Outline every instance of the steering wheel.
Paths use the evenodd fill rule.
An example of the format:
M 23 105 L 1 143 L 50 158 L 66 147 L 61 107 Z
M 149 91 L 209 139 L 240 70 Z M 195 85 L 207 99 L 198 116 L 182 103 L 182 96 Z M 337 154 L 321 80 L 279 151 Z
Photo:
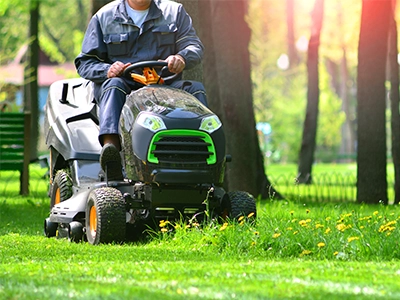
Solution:
M 157 84 L 162 84 L 166 81 L 174 80 L 180 75 L 179 73 L 175 74 L 168 71 L 168 63 L 164 61 L 144 61 L 140 62 L 134 63 L 126 68 L 123 72 L 122 76 L 127 77 L 131 77 L 135 81 L 140 83 L 144 85 Z M 134 72 L 132 72 L 136 70 L 141 70 L 143 75 L 138 74 Z M 158 72 L 154 69 L 160 68 L 162 69 Z M 166 73 L 166 75 L 162 75 Z

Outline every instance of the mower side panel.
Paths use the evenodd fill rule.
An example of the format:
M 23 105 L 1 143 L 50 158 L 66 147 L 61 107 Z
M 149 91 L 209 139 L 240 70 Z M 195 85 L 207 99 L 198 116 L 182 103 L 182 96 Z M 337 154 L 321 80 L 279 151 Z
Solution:
M 101 148 L 97 139 L 99 129 L 96 123 L 97 116 L 95 116 L 96 108 L 92 101 L 93 99 L 92 88 L 85 79 L 70 79 L 69 80 L 57 81 L 51 85 L 48 96 L 46 106 L 45 127 L 44 129 L 47 134 L 46 139 L 46 145 L 55 149 L 66 160 L 76 159 L 93 160 L 98 160 Z

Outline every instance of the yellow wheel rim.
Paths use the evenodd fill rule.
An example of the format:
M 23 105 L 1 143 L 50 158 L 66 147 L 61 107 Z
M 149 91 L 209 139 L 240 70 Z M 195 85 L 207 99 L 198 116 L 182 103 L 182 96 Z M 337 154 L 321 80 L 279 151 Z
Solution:
M 93 238 L 96 234 L 97 226 L 97 215 L 95 206 L 92 206 L 90 210 L 89 221 L 89 226 L 90 232 Z
M 54 204 L 58 204 L 62 201 L 60 200 L 61 198 L 60 188 L 58 187 L 56 191 L 55 196 Z

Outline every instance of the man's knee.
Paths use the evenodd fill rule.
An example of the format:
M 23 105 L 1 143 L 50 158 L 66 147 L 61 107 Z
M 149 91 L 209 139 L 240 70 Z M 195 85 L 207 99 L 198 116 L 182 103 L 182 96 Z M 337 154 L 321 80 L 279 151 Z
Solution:
M 207 100 L 207 98 L 204 86 L 201 82 L 185 80 L 180 83 L 180 87 L 177 87 L 182 89 L 196 97 L 201 103 L 207 106 L 208 105 Z

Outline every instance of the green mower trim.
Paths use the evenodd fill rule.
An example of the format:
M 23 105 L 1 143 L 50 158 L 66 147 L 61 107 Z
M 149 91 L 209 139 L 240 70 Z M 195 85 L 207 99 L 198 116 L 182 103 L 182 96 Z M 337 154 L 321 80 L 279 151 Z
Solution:
M 205 162 L 206 160 L 207 165 L 211 165 L 217 162 L 216 152 L 215 148 L 214 143 L 210 135 L 205 132 L 195 130 L 176 129 L 172 130 L 165 130 L 157 132 L 153 137 L 150 143 L 147 159 L 150 163 L 159 164 L 159 159 L 156 155 L 161 154 L 178 153 L 183 155 L 188 154 L 188 155 L 197 154 L 206 157 Z M 193 151 L 193 149 L 189 149 L 188 151 L 182 150 L 173 149 L 172 151 L 165 150 L 158 150 L 158 146 L 173 146 L 171 147 L 182 146 L 183 149 L 188 146 L 193 146 L 197 148 L 207 148 L 207 151 L 201 150 Z M 194 138 L 200 141 L 198 142 L 184 143 L 163 141 L 163 139 L 170 137 L 185 138 Z

